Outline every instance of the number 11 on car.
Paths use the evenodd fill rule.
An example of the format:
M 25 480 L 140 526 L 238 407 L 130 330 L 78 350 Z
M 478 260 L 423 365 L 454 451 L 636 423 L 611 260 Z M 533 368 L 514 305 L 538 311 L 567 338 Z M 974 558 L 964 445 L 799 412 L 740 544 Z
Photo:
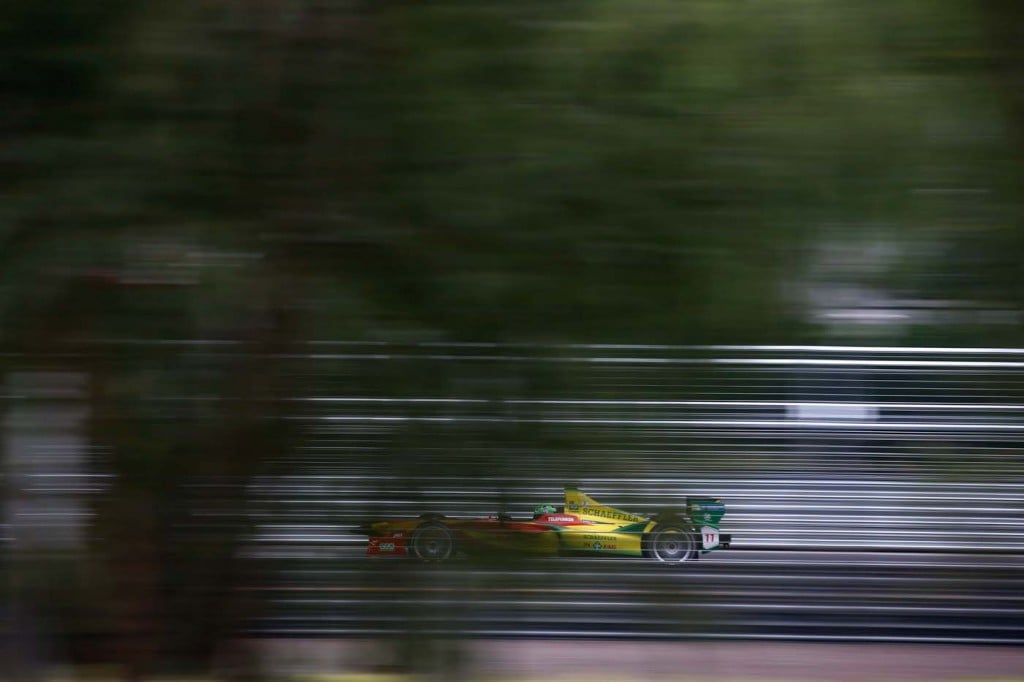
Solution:
M 703 526 L 701 530 L 702 534 L 702 539 L 703 549 L 707 550 L 716 547 L 720 544 L 720 534 L 718 529 L 711 526 Z

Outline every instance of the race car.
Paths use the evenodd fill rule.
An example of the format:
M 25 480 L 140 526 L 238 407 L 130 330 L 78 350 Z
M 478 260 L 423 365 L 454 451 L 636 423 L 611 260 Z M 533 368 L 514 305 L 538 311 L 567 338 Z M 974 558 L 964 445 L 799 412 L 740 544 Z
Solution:
M 635 514 L 601 504 L 575 487 L 565 487 L 563 504 L 538 506 L 531 518 L 517 519 L 507 515 L 493 515 L 482 518 L 468 519 L 426 514 L 414 519 L 391 519 L 372 521 L 359 527 L 357 533 L 369 536 L 367 556 L 411 557 L 426 562 L 441 562 L 460 554 L 500 551 L 543 556 L 573 555 L 647 557 L 660 562 L 679 563 L 696 560 L 704 553 L 731 546 L 732 535 L 720 532 L 720 523 L 726 508 L 720 499 L 708 497 L 687 497 L 685 509 L 649 515 Z

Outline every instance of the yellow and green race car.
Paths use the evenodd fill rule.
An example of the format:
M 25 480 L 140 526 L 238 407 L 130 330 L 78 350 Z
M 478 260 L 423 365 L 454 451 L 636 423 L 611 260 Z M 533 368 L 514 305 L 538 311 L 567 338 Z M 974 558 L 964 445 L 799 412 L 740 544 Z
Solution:
M 432 514 L 415 518 L 374 520 L 356 530 L 369 537 L 367 556 L 407 556 L 429 562 L 443 561 L 462 553 L 503 551 L 534 555 L 583 555 L 645 557 L 662 562 L 679 563 L 698 559 L 704 553 L 731 546 L 732 535 L 720 532 L 720 523 L 726 508 L 720 499 L 708 497 L 687 497 L 685 509 L 661 512 L 655 515 L 635 514 L 601 504 L 575 487 L 565 487 L 563 504 L 539 506 L 531 518 L 517 519 L 503 514 L 468 519 Z

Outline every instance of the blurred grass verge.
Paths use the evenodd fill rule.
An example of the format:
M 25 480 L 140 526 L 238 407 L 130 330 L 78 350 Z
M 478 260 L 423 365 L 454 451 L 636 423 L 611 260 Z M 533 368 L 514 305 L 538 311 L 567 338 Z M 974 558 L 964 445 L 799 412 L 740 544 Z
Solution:
M 278 678 L 283 682 L 414 682 L 437 679 L 437 677 L 412 674 L 372 673 L 339 673 L 335 674 L 303 675 Z M 651 678 L 643 676 L 616 675 L 608 676 L 580 675 L 567 675 L 493 678 L 486 676 L 472 678 L 492 682 L 639 682 Z M 722 678 L 698 675 L 694 676 L 681 675 L 665 681 L 685 682 L 791 682 L 785 678 L 766 678 L 754 676 Z M 71 682 L 81 680 L 92 682 L 103 682 L 119 679 L 116 675 L 102 676 L 91 676 L 64 675 L 51 678 L 47 682 Z M 1024 677 L 971 677 L 969 678 L 956 678 L 958 682 L 1024 682 Z M 219 682 L 220 678 L 154 677 L 152 682 Z M 885 682 L 889 680 L 905 680 L 903 676 L 897 676 L 877 678 L 865 675 L 864 679 L 874 682 Z
M 661 674 L 652 674 L 643 672 L 614 674 L 572 673 L 505 675 L 494 676 L 490 671 L 482 671 L 476 674 L 468 674 L 465 679 L 492 682 L 639 682 L 656 679 L 667 682 L 792 682 L 792 678 L 772 675 L 762 676 L 751 674 L 731 675 L 722 677 L 698 673 L 690 675 L 683 673 L 667 677 Z M 345 673 L 321 673 L 283 674 L 264 678 L 283 682 L 414 682 L 446 679 L 436 674 L 377 672 L 349 672 Z M 865 669 L 859 673 L 848 670 L 828 670 L 828 660 L 821 662 L 819 679 L 809 669 L 801 679 L 840 680 L 849 681 L 862 679 L 874 682 L 886 682 L 890 680 L 912 681 L 930 679 L 924 669 L 918 677 L 903 671 L 879 675 L 877 670 Z M 63 670 L 45 678 L 45 682 L 107 682 L 122 679 L 116 668 L 105 666 L 84 666 L 80 668 Z M 954 676 L 942 679 L 958 682 L 1024 682 L 1024 676 Z M 148 678 L 152 682 L 220 682 L 226 678 L 215 676 L 157 676 Z

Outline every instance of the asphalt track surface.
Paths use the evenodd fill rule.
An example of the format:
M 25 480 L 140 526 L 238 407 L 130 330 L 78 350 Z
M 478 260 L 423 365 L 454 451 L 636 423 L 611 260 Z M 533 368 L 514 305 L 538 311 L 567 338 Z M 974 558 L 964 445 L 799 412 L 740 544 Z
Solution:
M 638 559 L 548 559 L 484 565 L 467 559 L 427 566 L 405 559 L 366 559 L 353 549 L 333 558 L 305 562 L 298 569 L 292 559 L 279 584 L 261 589 L 269 605 L 266 617 L 254 623 L 249 634 L 265 637 L 321 638 L 397 636 L 405 634 L 527 639 L 721 641 L 885 642 L 886 643 L 1024 645 L 1024 557 L 1016 553 L 799 551 L 724 550 L 710 554 L 695 563 L 671 566 Z

